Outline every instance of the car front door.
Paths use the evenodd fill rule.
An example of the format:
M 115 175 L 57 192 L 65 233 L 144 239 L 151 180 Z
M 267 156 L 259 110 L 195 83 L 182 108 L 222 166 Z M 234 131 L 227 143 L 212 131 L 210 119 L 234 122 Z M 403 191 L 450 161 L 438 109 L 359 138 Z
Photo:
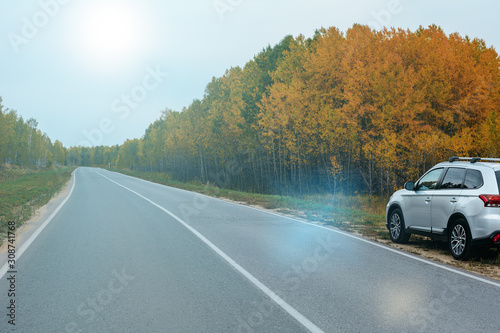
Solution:
M 406 227 L 415 230 L 427 232 L 431 232 L 432 228 L 431 219 L 431 206 L 432 198 L 444 168 L 439 168 L 431 170 L 420 179 L 415 186 L 415 190 L 408 193 L 404 199 L 405 203 L 403 211 Z

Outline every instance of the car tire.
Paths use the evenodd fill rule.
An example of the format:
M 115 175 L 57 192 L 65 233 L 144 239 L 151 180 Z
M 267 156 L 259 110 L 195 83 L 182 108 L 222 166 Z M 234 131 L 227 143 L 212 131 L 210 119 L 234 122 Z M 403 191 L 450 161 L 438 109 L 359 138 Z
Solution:
M 448 237 L 448 241 L 449 249 L 453 257 L 458 260 L 464 260 L 468 258 L 471 252 L 472 244 L 472 239 L 470 231 L 467 222 L 464 218 L 459 218 L 452 223 L 449 229 Z
M 397 209 L 392 210 L 389 217 L 389 234 L 392 241 L 396 243 L 406 243 L 409 241 L 411 234 L 406 232 L 405 227 L 404 218 L 402 212 L 399 208 L 395 208 Z

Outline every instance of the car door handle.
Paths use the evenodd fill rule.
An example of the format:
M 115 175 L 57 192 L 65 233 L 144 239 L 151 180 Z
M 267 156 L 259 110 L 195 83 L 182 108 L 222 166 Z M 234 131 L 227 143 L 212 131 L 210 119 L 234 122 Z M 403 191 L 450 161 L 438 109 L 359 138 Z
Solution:
M 428 196 L 425 200 L 426 204 L 427 203 L 431 202 L 430 196 L 429 198 Z
M 456 203 L 457 202 L 456 198 L 453 198 L 449 201 L 452 203 Z

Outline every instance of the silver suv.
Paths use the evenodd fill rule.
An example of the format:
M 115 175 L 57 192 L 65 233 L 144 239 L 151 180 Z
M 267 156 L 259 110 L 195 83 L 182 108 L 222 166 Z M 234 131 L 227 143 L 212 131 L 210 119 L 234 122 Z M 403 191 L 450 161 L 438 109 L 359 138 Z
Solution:
M 440 238 L 447 241 L 451 253 L 455 259 L 466 259 L 471 253 L 472 247 L 491 247 L 500 245 L 500 163 L 500 159 L 451 157 L 449 161 L 437 164 L 426 173 L 416 182 L 407 182 L 402 190 L 396 191 L 389 200 L 386 209 L 386 223 L 392 242 L 403 243 L 407 242 L 412 234 L 418 234 L 435 238 Z

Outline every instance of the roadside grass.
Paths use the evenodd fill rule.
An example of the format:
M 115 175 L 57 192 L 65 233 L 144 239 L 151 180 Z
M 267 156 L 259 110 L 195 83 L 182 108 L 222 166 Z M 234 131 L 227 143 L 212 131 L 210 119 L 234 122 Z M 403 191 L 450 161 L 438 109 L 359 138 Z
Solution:
M 34 212 L 39 208 L 46 204 L 55 194 L 61 190 L 64 185 L 69 179 L 74 168 L 70 167 L 63 167 L 55 169 L 40 170 L 36 170 L 7 165 L 0 166 L 0 246 L 7 233 L 7 223 L 13 220 L 16 224 L 16 229 L 20 227 L 23 223 L 30 219 Z
M 154 172 L 145 172 L 129 170 L 111 169 L 111 170 L 150 181 L 203 194 L 214 197 L 227 199 L 249 205 L 261 207 L 284 214 L 301 218 L 326 225 L 331 225 L 343 230 L 355 233 L 366 237 L 380 239 L 389 239 L 385 223 L 385 212 L 386 198 L 373 196 L 357 195 L 348 196 L 344 195 L 320 194 L 300 196 L 288 196 L 251 193 L 219 188 L 210 184 L 193 183 L 186 183 L 172 180 L 166 173 Z

